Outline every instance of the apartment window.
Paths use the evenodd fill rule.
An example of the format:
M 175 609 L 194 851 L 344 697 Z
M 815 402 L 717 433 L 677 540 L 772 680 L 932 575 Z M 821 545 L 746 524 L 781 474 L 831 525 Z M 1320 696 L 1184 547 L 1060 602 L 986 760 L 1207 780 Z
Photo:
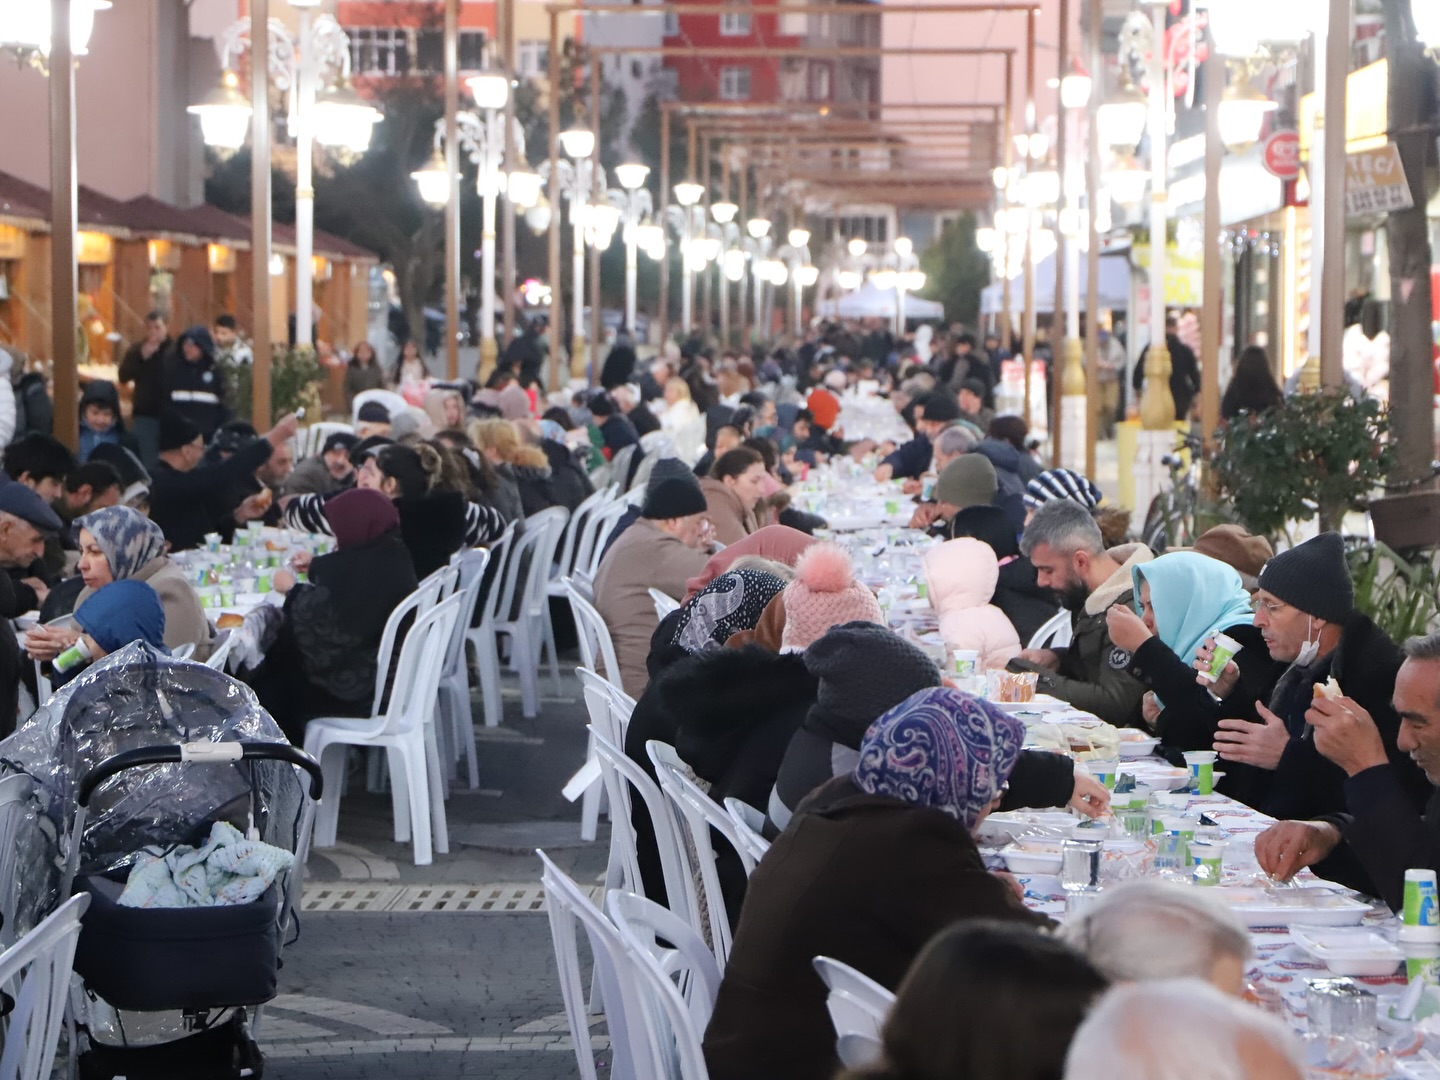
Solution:
M 751 31 L 751 16 L 747 13 L 726 13 L 721 15 L 719 24 L 720 34 L 724 36 L 748 36 Z
M 821 64 L 813 67 L 811 94 L 811 101 L 830 101 L 832 96 L 831 71 L 830 66 Z
M 721 68 L 719 79 L 719 96 L 721 100 L 732 101 L 745 101 L 751 98 L 751 69 L 747 66 L 727 66 Z
M 479 71 L 485 69 L 486 33 L 482 30 L 463 30 L 459 31 L 458 50 L 458 65 L 460 70 L 469 71 Z
M 672 101 L 677 99 L 679 86 L 678 73 L 675 69 L 666 67 L 656 72 L 653 78 L 652 86 L 659 100 L 666 101 Z
M 678 36 L 680 32 L 678 13 L 671 11 L 666 11 L 663 17 L 663 36 L 670 37 Z
M 523 76 L 534 77 L 547 77 L 549 69 L 549 42 L 541 39 L 519 40 L 516 46 L 517 71 Z
M 347 29 L 351 56 L 352 69 L 356 74 L 393 76 L 408 74 L 410 67 L 410 43 L 409 32 L 406 28 L 380 27 L 355 27 Z

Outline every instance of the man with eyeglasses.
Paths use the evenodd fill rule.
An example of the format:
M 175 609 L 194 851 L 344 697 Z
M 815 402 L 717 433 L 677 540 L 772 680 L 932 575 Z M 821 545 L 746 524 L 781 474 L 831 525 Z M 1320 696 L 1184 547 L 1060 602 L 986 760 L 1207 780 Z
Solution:
M 1266 701 L 1253 703 L 1261 723 L 1238 719 L 1220 720 L 1214 746 L 1224 761 L 1242 763 L 1270 773 L 1254 788 L 1253 806 L 1278 819 L 1306 819 L 1346 811 L 1345 771 L 1322 754 L 1306 716 L 1328 680 L 1334 680 L 1345 696 L 1372 716 L 1396 783 L 1419 812 L 1430 792 L 1422 771 L 1396 746 L 1400 720 L 1390 702 L 1403 656 L 1396 644 L 1365 615 L 1355 610 L 1353 590 L 1340 534 L 1325 533 L 1273 557 L 1261 568 L 1253 618 L 1273 659 L 1289 665 Z M 1223 700 L 1236 692 L 1238 669 L 1231 661 L 1211 689 Z M 1198 653 L 1195 666 L 1208 665 L 1210 649 Z

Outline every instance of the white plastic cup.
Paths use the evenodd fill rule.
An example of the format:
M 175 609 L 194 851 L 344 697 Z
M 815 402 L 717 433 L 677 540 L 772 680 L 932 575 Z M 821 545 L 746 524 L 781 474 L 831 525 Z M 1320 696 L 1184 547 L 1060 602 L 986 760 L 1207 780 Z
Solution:
M 1210 668 L 1206 671 L 1198 673 L 1200 678 L 1212 683 L 1219 678 L 1229 661 L 1241 650 L 1242 646 L 1232 638 L 1222 633 L 1217 633 L 1213 639 L 1214 645 Z
M 1204 795 L 1213 794 L 1213 779 L 1214 767 L 1218 754 L 1214 751 L 1191 751 L 1183 753 L 1184 759 L 1189 769 L 1197 794 Z
M 1440 942 L 1440 898 L 1437 894 L 1437 875 L 1434 870 L 1422 869 L 1410 869 L 1405 872 L 1402 917 L 1402 924 L 1398 933 L 1398 941 L 1420 943 Z
M 968 678 L 976 674 L 979 668 L 980 654 L 978 650 L 958 649 L 952 653 L 953 665 L 953 675 L 958 679 Z

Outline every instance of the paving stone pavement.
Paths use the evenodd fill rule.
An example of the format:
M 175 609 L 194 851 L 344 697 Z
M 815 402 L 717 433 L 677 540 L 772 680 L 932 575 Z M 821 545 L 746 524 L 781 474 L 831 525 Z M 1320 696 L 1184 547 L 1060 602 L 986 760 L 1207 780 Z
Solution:
M 393 842 L 389 797 L 365 793 L 356 776 L 340 806 L 338 846 L 312 853 L 299 939 L 286 950 L 280 994 L 262 1021 L 259 1040 L 267 1056 L 266 1076 L 279 1080 L 443 1080 L 483 1076 L 495 1080 L 552 1080 L 579 1075 L 555 971 L 547 916 L 539 909 L 538 864 L 532 850 L 541 846 L 583 886 L 596 887 L 604 875 L 608 826 L 593 845 L 579 842 L 579 808 L 560 797 L 560 788 L 584 760 L 586 718 L 572 658 L 563 656 L 561 693 L 544 677 L 541 716 L 523 720 L 515 679 L 507 674 L 504 724 L 495 729 L 479 728 L 480 788 L 454 787 L 447 803 L 452 849 L 428 867 L 414 867 L 409 846 Z M 608 1077 L 608 1044 L 603 1019 L 596 1017 L 590 1041 L 601 1078 Z M 469 887 L 504 885 L 520 903 L 481 905 L 495 890 Z

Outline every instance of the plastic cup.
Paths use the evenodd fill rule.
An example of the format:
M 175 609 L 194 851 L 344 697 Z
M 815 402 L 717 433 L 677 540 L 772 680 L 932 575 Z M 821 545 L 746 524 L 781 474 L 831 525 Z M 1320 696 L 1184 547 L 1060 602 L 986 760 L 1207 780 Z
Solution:
M 1242 646 L 1227 635 L 1222 633 L 1214 635 L 1214 649 L 1209 670 L 1198 673 L 1200 678 L 1212 682 L 1219 678 L 1228 662 L 1241 650 Z
M 206 550 L 212 552 L 218 552 L 221 542 L 221 536 L 217 533 L 208 533 L 204 535 Z
M 925 502 L 929 502 L 933 500 L 937 481 L 935 477 L 925 477 L 922 481 L 922 486 L 921 499 Z
M 1154 835 L 1155 850 L 1154 867 L 1158 870 L 1177 870 L 1188 865 L 1189 859 L 1188 844 L 1185 838 L 1178 832 L 1162 831 Z
M 1440 908 L 1437 904 L 1437 876 L 1434 870 L 1410 869 L 1405 872 L 1403 900 L 1402 923 L 1397 936 L 1400 941 L 1430 943 L 1440 942 Z
M 1201 886 L 1212 886 L 1220 884 L 1223 868 L 1224 846 L 1211 842 L 1197 840 L 1189 844 L 1189 853 L 1191 862 L 1194 867 L 1193 878 L 1195 884 Z
M 928 582 L 922 580 L 916 582 L 917 596 L 919 600 L 928 600 Z
M 976 674 L 979 667 L 980 655 L 978 651 L 961 649 L 953 652 L 952 656 L 954 664 L 953 673 L 956 678 L 968 678 Z
M 1213 780 L 1214 764 L 1217 758 L 1217 753 L 1213 751 L 1191 751 L 1183 753 L 1184 759 L 1190 771 L 1192 784 L 1197 794 L 1204 795 L 1213 794 Z
M 887 516 L 893 516 L 899 513 L 900 507 L 899 501 L 895 499 L 887 499 L 885 503 L 885 512 Z
M 256 592 L 263 594 L 271 591 L 271 575 L 268 573 L 259 573 L 256 578 Z
M 1110 758 L 1108 759 L 1092 759 L 1086 762 L 1086 766 L 1092 777 L 1103 785 L 1109 790 L 1113 791 L 1116 784 L 1119 766 L 1118 759 Z

